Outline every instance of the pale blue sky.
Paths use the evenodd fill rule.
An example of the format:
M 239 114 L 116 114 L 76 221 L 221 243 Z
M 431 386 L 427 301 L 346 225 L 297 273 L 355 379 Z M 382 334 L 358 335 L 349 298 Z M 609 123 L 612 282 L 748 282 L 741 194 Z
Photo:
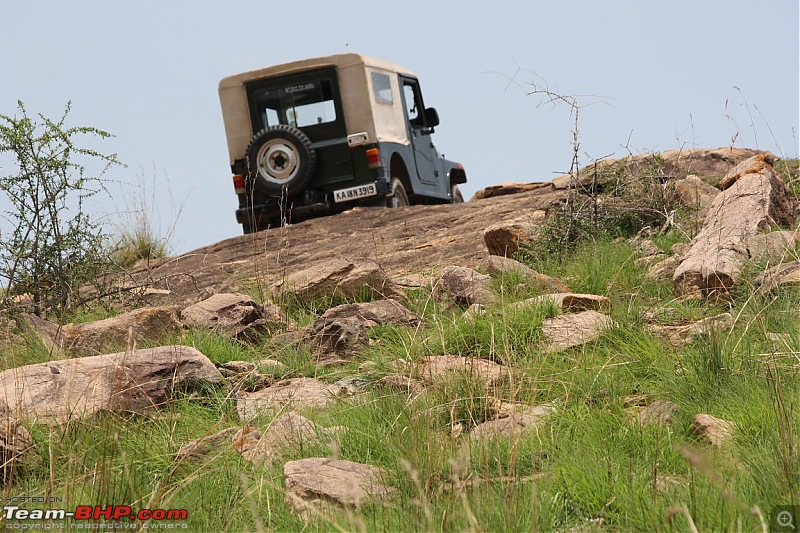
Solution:
M 580 102 L 606 101 L 581 110 L 581 163 L 603 156 L 687 147 L 757 147 L 790 157 L 798 156 L 798 0 L 683 0 L 667 1 L 579 0 L 470 2 L 465 0 L 376 2 L 303 0 L 285 1 L 176 1 L 4 0 L 0 12 L 0 114 L 13 115 L 19 98 L 31 112 L 57 117 L 68 100 L 72 100 L 71 124 L 95 126 L 117 135 L 100 148 L 117 154 L 129 167 L 113 172 L 115 180 L 156 184 L 152 222 L 165 232 L 182 206 L 171 241 L 175 252 L 184 252 L 241 233 L 233 214 L 236 206 L 217 94 L 218 80 L 233 73 L 302 58 L 354 51 L 397 63 L 418 73 L 427 105 L 437 107 L 442 121 L 433 139 L 441 153 L 465 164 L 470 182 L 462 189 L 467 197 L 479 188 L 506 181 L 544 181 L 570 169 L 572 124 L 567 107 L 539 106 L 540 98 L 525 95 L 526 83 L 542 79 L 563 94 L 585 94 Z M 125 210 L 125 201 L 117 196 L 108 211 Z

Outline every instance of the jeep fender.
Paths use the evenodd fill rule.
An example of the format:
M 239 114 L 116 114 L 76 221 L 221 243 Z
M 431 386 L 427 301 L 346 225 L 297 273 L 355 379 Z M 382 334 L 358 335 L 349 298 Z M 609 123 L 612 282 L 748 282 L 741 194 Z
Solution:
M 466 183 L 467 179 L 465 170 L 461 164 L 444 159 L 443 158 L 442 163 L 446 170 L 450 185 L 454 185 Z
M 389 171 L 390 171 L 389 180 L 392 178 L 396 178 L 400 179 L 408 195 L 413 195 L 414 193 L 413 188 L 408 170 L 408 166 L 402 155 L 398 152 L 394 152 L 391 157 Z

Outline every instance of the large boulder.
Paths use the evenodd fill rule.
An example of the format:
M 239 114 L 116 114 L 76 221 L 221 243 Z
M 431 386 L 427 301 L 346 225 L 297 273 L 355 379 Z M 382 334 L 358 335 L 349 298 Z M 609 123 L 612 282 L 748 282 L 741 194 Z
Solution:
M 717 196 L 712 203 L 704 225 L 673 275 L 673 286 L 679 296 L 722 296 L 727 294 L 739 276 L 742 265 L 747 256 L 742 251 L 744 242 L 772 225 L 793 226 L 796 221 L 799 207 L 797 201 L 764 156 L 752 158 L 736 167 L 729 176 L 732 176 L 728 188 Z
M 527 216 L 508 221 L 498 222 L 486 228 L 483 235 L 485 243 L 490 255 L 513 257 L 519 250 L 531 245 L 537 240 L 540 228 L 546 219 L 546 212 L 539 210 L 534 212 Z
M 54 361 L 15 368 L 0 372 L 0 398 L 14 417 L 42 423 L 63 423 L 106 410 L 121 412 L 142 412 L 163 406 L 169 401 L 174 391 L 208 383 L 222 383 L 222 376 L 209 359 L 195 348 L 184 346 L 169 346 L 87 357 Z

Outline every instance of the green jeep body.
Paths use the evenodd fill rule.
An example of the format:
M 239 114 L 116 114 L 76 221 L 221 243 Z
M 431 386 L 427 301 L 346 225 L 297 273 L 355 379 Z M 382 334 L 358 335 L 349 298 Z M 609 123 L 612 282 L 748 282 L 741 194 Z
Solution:
M 457 185 L 467 181 L 463 166 L 439 156 L 430 137 L 439 121 L 436 109 L 425 107 L 417 77 L 411 72 L 387 62 L 355 54 L 342 54 L 278 65 L 227 77 L 220 82 L 219 91 L 235 189 L 239 199 L 236 216 L 245 233 L 342 211 L 356 205 L 400 206 L 419 203 L 449 203 L 463 201 Z

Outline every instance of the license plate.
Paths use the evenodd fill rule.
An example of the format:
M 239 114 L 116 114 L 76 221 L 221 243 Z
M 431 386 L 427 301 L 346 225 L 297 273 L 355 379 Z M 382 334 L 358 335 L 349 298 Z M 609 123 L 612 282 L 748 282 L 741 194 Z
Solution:
M 334 191 L 334 199 L 336 203 L 377 195 L 377 189 L 374 183 Z

